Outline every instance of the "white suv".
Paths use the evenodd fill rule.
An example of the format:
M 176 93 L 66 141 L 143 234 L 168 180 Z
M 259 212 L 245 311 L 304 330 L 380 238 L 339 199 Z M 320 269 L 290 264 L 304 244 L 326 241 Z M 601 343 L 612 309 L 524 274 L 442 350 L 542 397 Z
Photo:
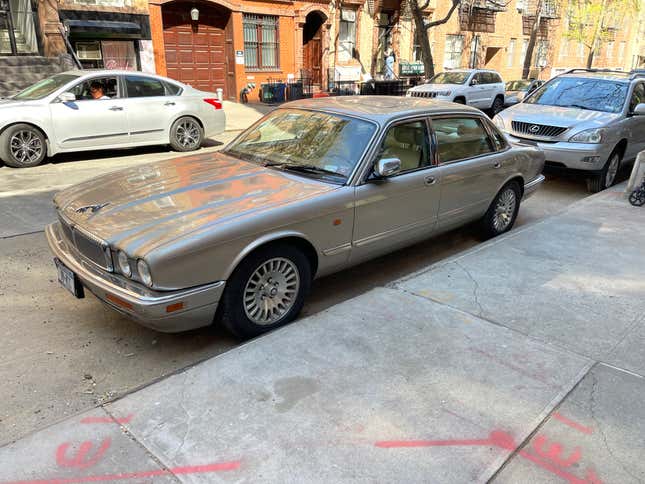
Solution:
M 489 110 L 495 115 L 503 109 L 505 102 L 505 85 L 500 75 L 496 72 L 491 70 L 466 69 L 464 70 L 453 70 L 437 74 L 426 84 L 415 86 L 407 91 L 407 97 L 423 97 L 451 101 L 472 106 L 484 110 Z

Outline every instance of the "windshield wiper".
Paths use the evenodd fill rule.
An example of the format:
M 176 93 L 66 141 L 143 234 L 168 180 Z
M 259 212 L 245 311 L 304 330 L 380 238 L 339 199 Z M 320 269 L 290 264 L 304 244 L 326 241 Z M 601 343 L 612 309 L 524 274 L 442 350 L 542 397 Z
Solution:
M 567 105 L 560 105 L 560 107 L 568 107 L 577 108 L 585 110 L 593 110 L 593 109 L 582 105 L 576 104 L 571 104 Z
M 271 167 L 276 167 L 281 168 L 286 170 L 302 172 L 324 174 L 332 175 L 338 177 L 345 177 L 341 173 L 323 168 L 315 165 L 304 165 L 288 163 L 272 162 L 267 162 L 262 166 Z

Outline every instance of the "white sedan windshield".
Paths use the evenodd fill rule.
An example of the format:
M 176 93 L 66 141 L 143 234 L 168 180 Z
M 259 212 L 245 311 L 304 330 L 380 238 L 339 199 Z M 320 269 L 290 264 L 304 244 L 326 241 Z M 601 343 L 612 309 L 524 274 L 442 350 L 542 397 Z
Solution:
M 35 100 L 42 99 L 68 83 L 78 78 L 79 76 L 68 74 L 58 74 L 40 81 L 30 86 L 14 96 L 13 99 L 20 100 Z

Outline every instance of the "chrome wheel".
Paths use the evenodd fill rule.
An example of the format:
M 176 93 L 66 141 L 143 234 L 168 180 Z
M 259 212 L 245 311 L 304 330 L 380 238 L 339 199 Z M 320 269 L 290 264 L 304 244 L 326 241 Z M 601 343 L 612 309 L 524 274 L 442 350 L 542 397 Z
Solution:
M 510 224 L 513 220 L 517 202 L 515 191 L 509 187 L 504 190 L 500 195 L 494 208 L 493 221 L 493 225 L 496 231 L 499 233 L 503 232 Z
M 22 164 L 28 164 L 36 162 L 42 157 L 44 147 L 41 139 L 37 134 L 30 130 L 19 130 L 10 139 L 9 144 L 10 154 L 17 163 Z
M 613 183 L 617 174 L 620 162 L 620 159 L 618 155 L 613 155 L 609 162 L 609 164 L 605 178 L 605 187 L 610 187 Z
M 262 263 L 251 275 L 244 289 L 243 300 L 245 315 L 254 323 L 260 325 L 270 325 L 280 320 L 294 305 L 300 289 L 300 277 L 298 269 L 294 262 L 285 258 L 273 258 Z
M 184 148 L 195 148 L 199 146 L 201 135 L 200 127 L 195 120 L 185 119 L 177 126 L 175 138 L 178 144 Z

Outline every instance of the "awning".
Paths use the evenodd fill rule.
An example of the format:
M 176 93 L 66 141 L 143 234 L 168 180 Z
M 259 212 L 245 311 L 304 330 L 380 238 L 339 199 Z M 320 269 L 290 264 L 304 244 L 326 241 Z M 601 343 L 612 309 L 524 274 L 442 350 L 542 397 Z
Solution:
M 143 37 L 140 25 L 134 22 L 106 21 L 98 20 L 66 20 L 64 23 L 68 30 L 70 37 L 89 39 L 142 39 Z

